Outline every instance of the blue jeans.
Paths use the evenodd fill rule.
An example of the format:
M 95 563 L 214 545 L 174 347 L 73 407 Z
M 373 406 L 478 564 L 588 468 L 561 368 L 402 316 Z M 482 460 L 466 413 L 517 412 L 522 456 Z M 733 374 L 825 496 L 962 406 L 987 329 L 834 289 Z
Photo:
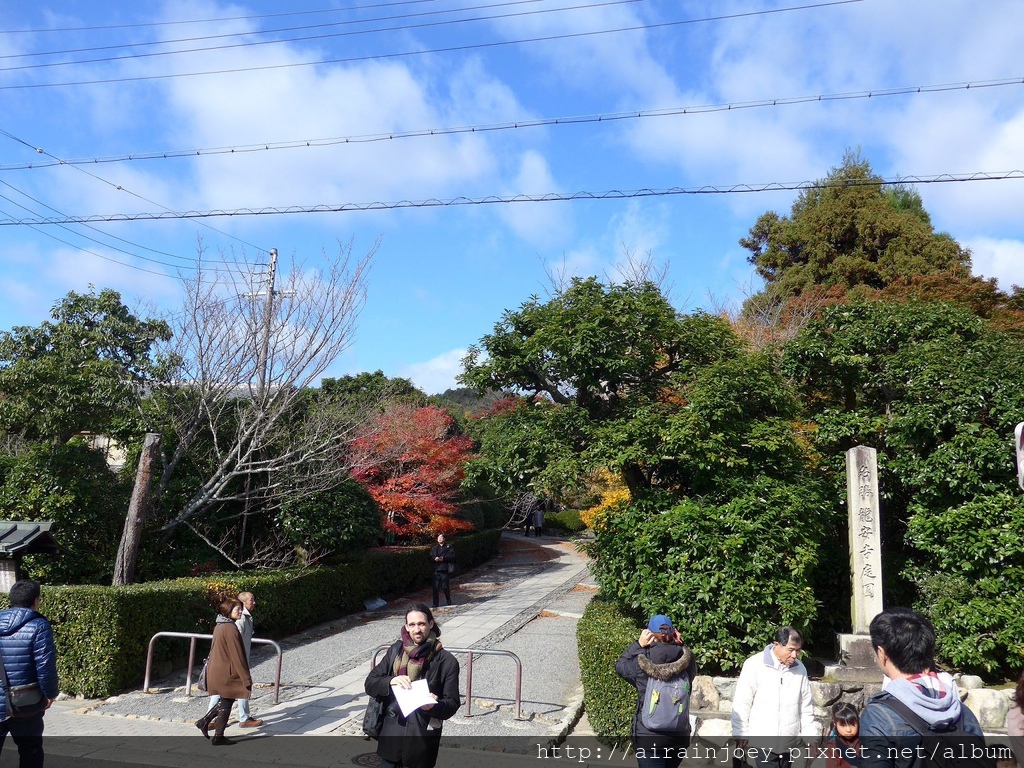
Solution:
M 252 718 L 249 699 L 238 699 L 238 717 L 240 723 Z M 214 707 L 221 698 L 219 695 L 214 694 L 210 696 L 208 707 L 208 711 Z
M 19 763 L 20 768 L 42 768 L 44 762 L 43 743 L 43 712 L 29 718 L 9 718 L 0 722 L 0 750 L 9 732 L 18 748 L 20 758 Z

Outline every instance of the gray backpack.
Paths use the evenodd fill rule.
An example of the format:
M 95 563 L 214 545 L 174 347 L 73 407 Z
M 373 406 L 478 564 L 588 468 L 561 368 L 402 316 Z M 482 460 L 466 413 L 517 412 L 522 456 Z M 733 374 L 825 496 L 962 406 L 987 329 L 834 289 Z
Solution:
M 650 731 L 678 732 L 686 732 L 690 730 L 689 717 L 690 679 L 685 673 L 664 681 L 649 676 L 646 688 L 641 713 L 641 724 Z

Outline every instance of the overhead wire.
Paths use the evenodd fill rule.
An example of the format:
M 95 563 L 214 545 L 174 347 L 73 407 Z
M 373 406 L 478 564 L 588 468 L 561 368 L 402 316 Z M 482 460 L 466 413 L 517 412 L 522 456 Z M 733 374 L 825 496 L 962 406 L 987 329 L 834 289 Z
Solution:
M 70 167 L 102 183 L 133 196 L 145 202 L 170 212 L 170 208 L 147 198 L 123 186 L 95 174 L 77 165 L 71 165 Z M 58 165 L 67 165 L 62 159 L 43 149 L 34 146 L 28 142 L 0 127 L 0 135 L 4 136 L 11 140 L 48 157 L 56 161 Z M 268 250 L 248 242 L 236 236 L 218 229 L 204 222 L 200 222 L 202 226 L 217 233 L 230 238 L 264 253 L 269 253 Z M 230 263 L 241 264 L 247 267 L 258 266 L 266 266 L 266 264 L 260 263 L 251 264 L 247 262 L 229 262 L 225 259 L 222 263 Z M 179 259 L 194 261 L 180 256 L 172 256 Z M 146 257 L 136 256 L 148 260 Z
M 795 191 L 841 187 L 912 185 L 1024 179 L 1024 169 L 994 172 L 948 173 L 926 176 L 903 176 L 887 179 L 869 179 L 836 183 L 827 181 L 773 182 L 761 184 L 705 185 L 697 187 L 672 187 L 656 189 L 614 190 L 591 192 L 497 195 L 473 198 L 463 196 L 441 200 L 436 198 L 413 201 L 325 204 L 309 206 L 290 206 L 162 213 L 110 214 L 67 217 L 62 219 L 0 219 L 0 226 L 43 225 L 91 222 L 130 221 L 300 214 L 358 212 L 402 209 L 451 207 L 498 204 L 578 201 L 583 200 L 615 200 L 652 197 L 721 195 L 783 191 Z
M 907 95 L 976 90 L 1024 84 L 1024 75 L 1005 79 L 871 89 L 862 91 L 762 99 L 750 101 L 635 110 L 609 113 L 528 119 L 477 125 L 418 129 L 384 133 L 283 141 L 231 146 L 140 152 L 99 157 L 0 165 L 0 171 L 27 170 L 64 165 L 91 165 L 142 160 L 167 159 L 232 154 L 240 154 L 289 149 L 315 148 L 349 144 L 371 143 L 421 137 L 484 133 L 540 127 L 577 125 L 671 116 L 693 115 L 771 107 L 791 106 L 818 102 L 822 103 Z
M 176 276 L 150 269 L 100 253 L 60 237 L 37 226 L 29 226 L 35 231 L 83 253 L 87 253 L 100 259 L 142 272 L 177 280 Z M 73 235 L 134 258 L 175 269 L 200 269 L 199 267 L 160 261 L 125 250 L 76 231 L 65 225 L 57 226 Z M 66 214 L 16 188 L 7 182 L 0 180 L 0 184 L 20 194 L 38 204 L 62 216 Z M 30 213 L 38 213 L 27 206 L 1 193 L 0 198 Z M 88 224 L 83 224 L 88 228 L 106 236 L 140 247 L 146 247 L 103 232 Z M 236 277 L 236 271 L 213 268 L 208 268 L 214 272 L 221 272 Z M 212 282 L 200 278 L 198 282 L 205 283 Z
M 296 62 L 193 72 L 160 74 L 47 83 L 28 83 L 0 85 L 0 91 L 153 81 L 180 78 L 297 68 L 330 64 L 350 64 L 364 61 L 390 59 L 502 47 L 532 43 L 545 42 L 675 27 L 685 25 L 777 14 L 859 3 L 865 0 L 828 0 L 823 2 L 691 19 L 635 25 L 627 27 L 550 35 L 512 40 L 503 40 L 438 48 L 375 54 L 301 62 Z
M 118 50 L 271 34 L 396 20 L 538 3 L 547 0 L 507 0 L 495 3 L 364 19 L 350 19 L 342 21 L 262 30 L 238 31 L 193 37 L 108 45 L 55 51 L 41 51 L 0 55 L 0 60 L 8 59 L 63 55 L 108 50 Z M 617 0 L 613 2 L 587 3 L 579 5 L 517 13 L 449 20 L 418 25 L 409 25 L 351 32 L 294 37 L 252 42 L 126 55 L 122 56 L 85 59 L 1 68 L 0 71 L 15 71 L 56 66 L 62 66 L 209 51 L 337 37 L 477 21 L 573 10 L 587 10 L 604 6 L 642 2 L 642 0 Z
M 180 269 L 197 269 L 191 264 L 172 263 L 145 256 L 126 250 L 73 230 L 68 225 L 61 225 L 61 228 L 74 235 L 132 257 L 159 265 Z M 67 215 L 57 209 L 15 187 L 6 181 L 0 180 L 0 185 L 4 186 L 37 204 L 63 217 Z M 108 234 L 89 224 L 83 224 L 83 226 L 102 235 L 115 239 L 130 245 L 148 250 L 154 250 L 128 240 Z M 39 214 L 28 207 L 5 195 L 0 194 L 0 199 L 4 199 L 16 206 L 32 213 Z M 189 259 L 172 254 L 155 251 L 163 255 L 188 261 Z
M 118 264 L 134 270 L 167 278 L 174 278 L 166 273 L 142 267 L 138 265 L 125 262 L 119 260 L 77 245 L 56 235 L 42 227 L 33 225 L 28 225 L 30 229 L 54 240 L 77 250 L 97 257 L 103 260 Z M 8 200 L 19 207 L 25 208 L 25 207 L 0 193 L 0 199 Z M 6 212 L 0 209 L 0 214 L 5 214 Z
M 157 22 L 143 22 L 127 24 L 85 26 L 79 27 L 57 27 L 4 30 L 0 28 L 0 34 L 30 34 L 93 31 L 187 25 L 233 21 L 320 14 L 347 12 L 372 8 L 422 4 L 437 0 L 399 0 L 395 2 L 375 3 L 371 4 L 287 12 L 187 20 L 173 20 Z

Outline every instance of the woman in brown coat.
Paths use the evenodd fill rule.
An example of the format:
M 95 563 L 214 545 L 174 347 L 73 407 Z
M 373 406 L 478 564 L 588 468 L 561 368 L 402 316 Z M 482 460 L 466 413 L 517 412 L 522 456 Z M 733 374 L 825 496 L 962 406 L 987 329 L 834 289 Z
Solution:
M 207 693 L 221 695 L 220 701 L 195 724 L 209 739 L 208 729 L 215 721 L 215 734 L 212 740 L 212 745 L 229 745 L 237 743 L 223 736 L 235 699 L 248 699 L 251 695 L 252 681 L 241 636 L 234 622 L 242 615 L 242 604 L 239 600 L 231 598 L 221 602 L 214 630 L 211 650 L 207 668 Z

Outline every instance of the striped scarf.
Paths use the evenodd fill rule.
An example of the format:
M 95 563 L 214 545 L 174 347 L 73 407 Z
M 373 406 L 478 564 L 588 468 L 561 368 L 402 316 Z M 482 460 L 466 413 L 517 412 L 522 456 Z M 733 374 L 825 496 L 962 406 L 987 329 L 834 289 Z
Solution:
M 412 682 L 420 678 L 431 660 L 442 647 L 441 643 L 433 631 L 429 633 L 425 641 L 421 644 L 416 644 L 409 635 L 404 625 L 401 630 L 402 648 L 402 653 L 397 656 L 393 665 L 393 671 L 395 675 L 407 675 Z

